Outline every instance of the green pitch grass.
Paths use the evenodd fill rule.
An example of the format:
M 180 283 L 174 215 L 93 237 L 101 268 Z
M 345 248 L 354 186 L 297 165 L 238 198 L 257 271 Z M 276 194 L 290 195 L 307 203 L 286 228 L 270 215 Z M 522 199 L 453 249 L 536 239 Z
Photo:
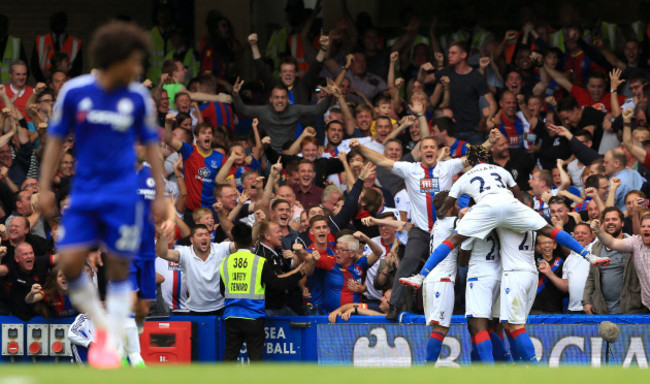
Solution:
M 32 365 L 28 364 L 0 366 L 0 384 L 34 384 L 77 383 L 92 384 L 115 383 L 123 384 L 134 383 L 140 384 L 151 383 L 197 384 L 218 383 L 261 384 L 287 384 L 292 383 L 311 384 L 374 383 L 414 384 L 431 382 L 448 383 L 459 383 L 539 384 L 598 382 L 635 383 L 646 382 L 648 371 L 634 368 L 623 369 L 619 367 L 613 368 L 566 367 L 560 368 L 510 366 L 449 368 L 436 368 L 420 366 L 409 368 L 360 368 L 337 366 L 266 364 L 247 366 L 226 365 L 218 364 L 196 364 L 189 366 L 181 366 L 149 367 L 145 369 L 123 369 L 112 371 L 100 371 L 84 367 L 56 365 Z

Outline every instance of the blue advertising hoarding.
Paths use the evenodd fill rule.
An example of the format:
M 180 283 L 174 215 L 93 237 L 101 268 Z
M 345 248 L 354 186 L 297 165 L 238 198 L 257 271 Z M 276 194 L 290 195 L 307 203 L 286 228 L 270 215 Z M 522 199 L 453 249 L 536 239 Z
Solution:
M 400 323 L 390 323 L 382 316 L 352 316 L 349 321 L 330 324 L 327 316 L 289 317 L 278 317 L 268 318 L 265 325 L 266 339 L 263 357 L 265 361 L 282 362 L 317 362 L 322 365 L 336 364 L 362 366 L 407 366 L 424 364 L 425 346 L 432 327 L 424 325 L 423 316 L 404 313 L 400 316 Z M 561 365 L 585 365 L 597 367 L 605 364 L 606 344 L 599 335 L 598 326 L 601 321 L 607 320 L 617 323 L 620 329 L 619 340 L 610 346 L 610 365 L 648 367 L 648 353 L 650 349 L 650 315 L 601 316 L 559 315 L 529 316 L 527 330 L 536 348 L 536 354 L 543 365 L 555 367 Z M 192 343 L 197 352 L 196 361 L 211 362 L 222 360 L 225 345 L 224 322 L 220 317 L 204 316 L 173 316 L 165 321 L 191 321 L 197 323 L 196 331 Z M 459 367 L 470 364 L 470 342 L 463 316 L 453 316 L 451 329 L 444 341 L 444 345 L 438 365 Z M 0 323 L 49 323 L 50 321 L 40 318 L 25 322 L 13 317 L 0 317 Z M 33 361 L 30 357 L 22 354 L 16 357 L 16 361 Z M 247 362 L 245 346 L 240 357 L 240 362 Z M 51 358 L 38 358 L 37 361 L 51 361 Z M 9 361 L 7 357 L 1 357 L 0 363 Z M 73 319 L 62 319 L 62 323 L 68 323 Z
M 318 324 L 318 364 L 338 364 L 360 366 L 407 366 L 424 364 L 426 343 L 432 328 L 423 324 Z M 561 365 L 590 365 L 595 367 L 605 365 L 606 343 L 599 335 L 597 324 L 534 324 L 526 327 L 535 347 L 537 356 L 541 364 L 553 367 Z M 610 357 L 610 364 L 615 365 L 648 367 L 647 353 L 650 349 L 650 325 L 642 325 L 620 325 L 620 336 L 616 343 L 611 344 Z M 443 343 L 443 348 L 437 365 L 457 367 L 470 364 L 471 345 L 465 324 L 452 324 L 449 333 Z

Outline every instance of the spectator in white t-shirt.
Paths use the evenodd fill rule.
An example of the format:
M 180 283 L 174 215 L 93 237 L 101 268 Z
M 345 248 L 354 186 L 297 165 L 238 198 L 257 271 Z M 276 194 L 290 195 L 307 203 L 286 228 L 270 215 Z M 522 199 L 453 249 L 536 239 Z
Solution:
M 211 243 L 209 229 L 204 225 L 198 224 L 191 230 L 190 239 L 192 246 L 179 246 L 172 250 L 168 250 L 168 242 L 163 233 L 159 233 L 159 239 L 156 246 L 157 257 L 179 264 L 183 268 L 182 276 L 186 280 L 189 294 L 186 304 L 190 315 L 203 315 L 222 316 L 224 309 L 224 298 L 219 291 L 220 275 L 220 266 L 223 259 L 236 250 L 233 242 Z

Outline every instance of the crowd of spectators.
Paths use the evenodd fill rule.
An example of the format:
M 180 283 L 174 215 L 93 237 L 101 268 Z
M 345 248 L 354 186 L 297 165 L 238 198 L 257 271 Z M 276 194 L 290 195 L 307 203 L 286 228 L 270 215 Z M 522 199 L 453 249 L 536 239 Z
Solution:
M 229 252 L 232 223 L 242 222 L 252 226 L 256 254 L 266 258 L 278 276 L 289 273 L 307 259 L 315 263 L 314 272 L 290 289 L 266 291 L 267 315 L 332 314 L 330 318 L 404 310 L 422 312 L 422 296 L 411 289 L 391 296 L 399 269 L 401 276 L 413 273 L 429 252 L 422 250 L 400 268 L 412 231 L 430 232 L 411 219 L 426 214 L 412 200 L 415 193 L 431 197 L 440 191 L 437 178 L 399 164 L 421 162 L 429 167 L 464 156 L 469 145 L 482 144 L 495 127 L 502 134 L 489 137 L 493 162 L 510 171 L 522 191 L 528 191 L 527 203 L 554 225 L 570 233 L 594 253 L 612 259 L 609 267 L 597 269 L 550 238 L 538 236 L 536 248 L 540 284 L 532 313 L 647 313 L 650 309 L 650 263 L 640 255 L 650 244 L 650 219 L 645 215 L 650 194 L 649 67 L 650 29 L 642 22 L 587 25 L 572 6 L 563 6 L 559 22 L 531 19 L 502 33 L 477 26 L 441 32 L 434 21 L 426 28 L 415 10 L 406 10 L 400 35 L 387 35 L 363 13 L 354 19 L 342 0 L 344 15 L 328 33 L 318 30 L 321 0 L 312 11 L 298 1 L 287 2 L 288 25 L 273 32 L 264 48 L 254 30 L 243 43 L 235 39 L 232 22 L 215 10 L 206 15 L 207 34 L 194 47 L 186 33 L 173 25 L 169 7 L 160 7 L 151 33 L 153 48 L 140 81 L 150 87 L 160 132 L 168 191 L 177 214 L 175 238 L 158 247 L 159 296 L 171 313 L 219 314 L 224 304 L 218 288 L 220 260 Z M 35 315 L 68 316 L 74 313 L 66 297 L 67 282 L 55 265 L 54 237 L 60 219 L 45 219 L 39 210 L 37 176 L 53 107 L 65 81 L 82 73 L 82 41 L 66 33 L 65 14 L 54 14 L 49 33 L 37 36 L 29 62 L 20 42 L 11 36 L 11 20 L 0 14 L 1 81 L 0 100 L 0 211 L 1 261 L 0 314 L 12 314 L 27 319 Z M 68 140 L 54 183 L 61 214 L 65 214 L 70 186 L 74 179 L 74 141 Z M 463 313 L 465 265 L 458 267 L 456 313 Z M 252 54 L 255 77 L 244 78 L 240 59 L 247 49 Z M 615 247 L 604 233 L 615 239 L 641 238 Z M 364 148 L 349 145 L 355 138 Z M 408 187 L 414 181 L 421 191 Z

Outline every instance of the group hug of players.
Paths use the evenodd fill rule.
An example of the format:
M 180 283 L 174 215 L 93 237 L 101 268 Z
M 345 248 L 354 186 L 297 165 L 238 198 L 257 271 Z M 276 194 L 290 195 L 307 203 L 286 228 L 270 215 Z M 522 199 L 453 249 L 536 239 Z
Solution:
M 454 301 L 454 285 L 458 263 L 468 259 L 466 299 L 466 315 L 472 342 L 472 360 L 487 363 L 498 361 L 515 361 L 536 362 L 535 349 L 525 329 L 526 320 L 535 299 L 538 282 L 538 275 L 534 254 L 537 233 L 551 238 L 582 256 L 593 265 L 606 266 L 610 259 L 592 255 L 567 233 L 553 227 L 539 214 L 518 200 L 519 190 L 510 173 L 497 165 L 490 164 L 490 152 L 482 146 L 472 146 L 467 153 L 467 161 L 473 167 L 455 182 L 449 191 L 441 191 L 435 195 L 433 203 L 438 216 L 431 235 L 431 255 L 419 274 L 399 280 L 402 284 L 423 289 L 426 323 L 434 326 L 426 347 L 426 361 L 432 363 L 438 360 L 444 338 L 450 327 Z M 474 201 L 470 207 L 459 210 L 457 200 L 464 193 Z M 507 349 L 503 332 L 504 328 L 509 341 Z

